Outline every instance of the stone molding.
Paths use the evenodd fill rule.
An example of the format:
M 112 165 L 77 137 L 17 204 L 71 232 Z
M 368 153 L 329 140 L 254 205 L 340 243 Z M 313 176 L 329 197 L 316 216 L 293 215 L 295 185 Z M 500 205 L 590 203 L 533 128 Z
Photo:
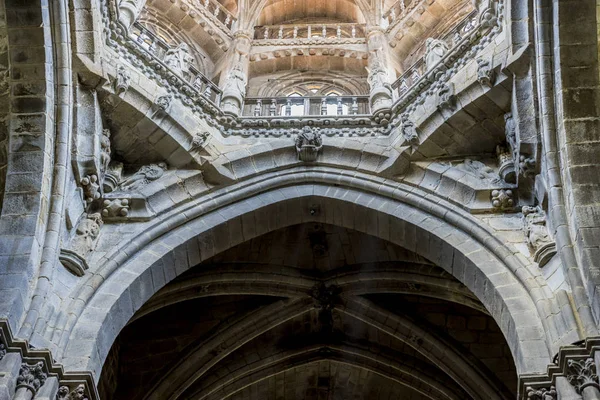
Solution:
M 52 353 L 46 349 L 35 349 L 30 346 L 28 342 L 14 337 L 6 319 L 0 319 L 0 361 L 7 353 L 18 353 L 22 359 L 22 365 L 17 384 L 17 389 L 20 387 L 25 388 L 35 394 L 43 385 L 46 378 L 55 377 L 58 379 L 60 388 L 66 387 L 68 391 L 84 394 L 88 400 L 101 400 L 90 372 L 70 372 L 65 371 L 62 365 L 55 362 Z M 61 397 L 59 388 L 56 394 L 57 399 L 66 399 L 69 397 Z M 79 397 L 72 397 L 73 400 Z
M 547 400 L 549 395 L 551 399 L 556 399 L 556 389 L 560 393 L 559 385 L 557 385 L 557 378 L 566 378 L 576 392 L 580 394 L 587 387 L 592 386 L 600 390 L 596 369 L 595 354 L 600 352 L 600 337 L 591 337 L 571 345 L 561 347 L 559 353 L 555 355 L 553 364 L 549 365 L 547 369 L 547 373 L 543 375 L 523 375 L 519 377 L 518 400 L 529 400 L 538 398 L 542 400 Z M 543 396 L 539 397 L 541 393 Z

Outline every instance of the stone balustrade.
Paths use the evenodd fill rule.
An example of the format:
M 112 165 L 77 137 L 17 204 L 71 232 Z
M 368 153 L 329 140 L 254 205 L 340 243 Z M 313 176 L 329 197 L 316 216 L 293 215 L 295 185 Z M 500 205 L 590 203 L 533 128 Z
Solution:
M 215 0 L 187 0 L 188 4 L 202 14 L 205 14 L 214 17 L 214 19 L 224 27 L 226 31 L 231 32 L 237 21 L 237 18 L 217 1 Z
M 171 47 L 166 42 L 139 23 L 135 22 L 130 31 L 131 38 L 151 55 L 163 63 L 168 52 Z M 218 86 L 214 83 L 200 71 L 191 63 L 185 68 L 180 71 L 172 71 L 182 78 L 201 94 L 218 105 L 220 99 L 221 91 Z
M 423 55 L 419 59 L 404 72 L 392 85 L 395 97 L 400 98 L 410 90 L 421 78 L 428 70 L 426 59 L 426 47 L 424 44 L 421 49 L 417 50 Z M 463 37 L 472 31 L 478 26 L 477 19 L 477 11 L 473 11 L 444 36 L 437 39 L 446 45 L 449 53 L 462 41 Z
M 383 16 L 383 19 L 391 26 L 395 25 L 399 21 L 415 7 L 420 1 L 414 0 L 399 0 L 395 2 Z
M 289 39 L 313 39 L 318 38 L 335 40 L 345 38 L 365 38 L 365 24 L 343 23 L 337 24 L 299 24 L 271 25 L 259 26 L 255 27 L 254 40 Z
M 288 117 L 311 116 L 339 116 L 370 115 L 369 102 L 369 96 L 306 96 L 272 97 L 266 98 L 246 97 L 242 116 L 263 117 L 277 117 L 284 116 Z

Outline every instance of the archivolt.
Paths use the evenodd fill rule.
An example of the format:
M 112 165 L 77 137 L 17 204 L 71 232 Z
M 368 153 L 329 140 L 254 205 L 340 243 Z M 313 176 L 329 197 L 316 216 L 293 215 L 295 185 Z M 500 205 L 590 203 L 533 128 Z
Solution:
M 98 376 L 105 358 L 118 333 L 134 314 L 165 283 L 152 284 L 152 274 L 160 273 L 171 278 L 226 249 L 270 231 L 303 222 L 321 222 L 351 229 L 390 241 L 436 263 L 454 276 L 476 295 L 496 321 L 507 338 L 519 373 L 543 372 L 550 361 L 549 346 L 555 346 L 561 333 L 554 325 L 552 310 L 556 308 L 555 300 L 546 296 L 534 274 L 499 240 L 479 224 L 476 219 L 440 200 L 399 183 L 383 181 L 366 175 L 323 167 L 299 168 L 267 174 L 213 192 L 177 208 L 161 218 L 143 233 L 105 258 L 105 263 L 78 287 L 73 304 L 65 306 L 80 310 L 72 318 L 59 324 L 65 331 L 60 347 L 69 355 L 63 360 L 68 369 L 89 369 Z M 319 213 L 309 213 L 312 205 L 318 205 Z

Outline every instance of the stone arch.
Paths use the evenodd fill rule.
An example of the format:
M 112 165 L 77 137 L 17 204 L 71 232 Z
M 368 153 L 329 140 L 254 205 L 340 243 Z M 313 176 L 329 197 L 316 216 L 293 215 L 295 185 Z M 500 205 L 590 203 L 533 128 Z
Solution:
M 550 346 L 557 329 L 551 326 L 551 316 L 543 310 L 548 301 L 533 274 L 513 254 L 479 226 L 471 216 L 469 223 L 466 216 L 395 186 L 389 188 L 379 183 L 376 190 L 365 190 L 370 183 L 338 175 L 332 178 L 323 173 L 311 175 L 307 172 L 288 181 L 280 174 L 262 178 L 262 193 L 250 188 L 245 198 L 231 202 L 234 191 L 213 193 L 209 199 L 188 205 L 188 211 L 179 210 L 170 217 L 163 218 L 162 227 L 164 234 L 158 235 L 158 229 L 151 229 L 115 254 L 107 255 L 106 264 L 82 285 L 76 301 L 81 311 L 81 316 L 72 315 L 73 330 L 67 324 L 60 348 L 66 349 L 64 362 L 68 369 L 91 370 L 97 378 L 110 347 L 119 332 L 136 311 L 164 284 L 200 262 L 232 246 L 278 228 L 304 222 L 324 222 L 352 229 L 390 241 L 436 263 L 466 285 L 480 300 L 498 324 L 509 344 L 519 373 L 543 372 L 550 361 Z M 162 237 L 160 241 L 152 241 L 157 235 Z

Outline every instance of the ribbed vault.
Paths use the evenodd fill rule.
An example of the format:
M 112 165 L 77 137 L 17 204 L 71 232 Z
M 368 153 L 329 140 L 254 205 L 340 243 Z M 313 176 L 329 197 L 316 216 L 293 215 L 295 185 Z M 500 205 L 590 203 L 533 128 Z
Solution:
M 135 315 L 113 345 L 102 373 L 99 386 L 104 398 L 121 399 L 381 399 L 394 396 L 406 399 L 507 399 L 513 397 L 516 389 L 516 372 L 508 347 L 496 324 L 473 294 L 448 273 L 412 252 L 372 236 L 327 224 L 307 223 L 276 230 L 242 243 L 203 262 L 180 276 L 154 295 Z

